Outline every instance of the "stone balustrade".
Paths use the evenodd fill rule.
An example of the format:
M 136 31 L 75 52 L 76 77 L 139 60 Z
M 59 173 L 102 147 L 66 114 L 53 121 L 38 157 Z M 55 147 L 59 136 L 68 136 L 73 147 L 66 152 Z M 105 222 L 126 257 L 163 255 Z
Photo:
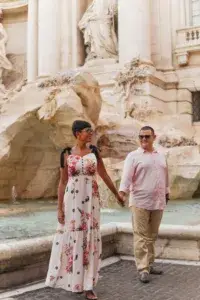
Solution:
M 192 29 L 191 31 L 191 29 L 186 31 L 185 34 L 187 42 L 189 42 L 196 45 L 197 44 L 199 44 L 200 34 L 200 29 L 198 28 L 194 29 Z
M 176 54 L 179 66 L 180 65 L 187 65 L 188 63 L 188 59 L 190 51 L 191 52 L 200 51 L 200 26 L 195 26 L 197 27 L 191 27 L 177 30 L 177 37 Z

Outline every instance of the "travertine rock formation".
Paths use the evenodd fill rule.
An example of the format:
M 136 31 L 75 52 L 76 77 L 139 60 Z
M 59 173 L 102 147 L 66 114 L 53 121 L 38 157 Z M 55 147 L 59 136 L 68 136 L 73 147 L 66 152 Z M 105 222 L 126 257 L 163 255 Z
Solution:
M 26 85 L 3 105 L 0 123 L 0 165 L 2 171 L 0 177 L 0 199 L 10 198 L 13 185 L 15 186 L 18 198 L 42 198 L 56 196 L 57 185 L 59 174 L 59 151 L 64 147 L 73 145 L 74 141 L 71 131 L 71 123 L 77 118 L 89 120 L 96 129 L 96 141 L 101 150 L 101 154 L 106 159 L 105 163 L 112 178 L 118 186 L 119 183 L 124 160 L 128 152 L 135 150 L 138 146 L 138 136 L 140 128 L 145 124 L 153 125 L 157 134 L 157 146 L 167 154 L 170 172 L 171 192 L 173 198 L 190 198 L 199 190 L 200 174 L 200 159 L 198 147 L 193 139 L 193 134 L 188 126 L 181 123 L 176 115 L 171 116 L 165 115 L 152 107 L 135 105 L 134 111 L 125 119 L 120 116 L 120 107 L 115 93 L 112 100 L 106 93 L 106 88 L 101 91 L 98 83 L 90 73 L 71 72 L 58 75 L 53 78 L 42 79 L 33 84 Z M 113 196 L 100 180 L 100 189 L 104 206 L 113 206 L 115 202 Z
M 0 164 L 1 168 L 0 183 L 0 199 L 5 199 L 10 198 L 11 194 L 12 186 L 15 186 L 19 198 L 30 198 L 51 197 L 56 195 L 59 166 L 59 153 L 62 148 L 66 146 L 70 146 L 75 142 L 71 133 L 71 124 L 76 119 L 85 119 L 90 121 L 95 126 L 98 120 L 101 107 L 101 98 L 98 84 L 90 74 L 84 73 L 77 73 L 73 74 L 66 74 L 25 86 L 22 91 L 15 95 L 3 108 L 4 112 L 1 116 L 0 123 Z
M 192 197 L 198 189 L 199 184 L 200 180 L 200 155 L 198 146 L 185 146 L 181 147 L 176 147 L 167 149 L 166 153 L 169 166 L 170 180 L 170 186 L 172 198 L 177 199 L 191 199 Z
M 200 192 L 200 155 L 198 146 L 188 146 L 176 147 L 168 149 L 158 146 L 159 150 L 165 152 L 167 159 L 169 168 L 170 180 L 170 199 L 192 199 L 193 196 L 198 196 L 199 198 Z M 119 160 L 117 161 L 107 160 L 108 171 L 111 177 L 117 186 L 119 186 L 121 176 L 124 162 Z M 119 207 L 115 199 L 111 192 L 106 188 L 104 184 L 100 180 L 100 191 L 102 198 L 104 207 Z

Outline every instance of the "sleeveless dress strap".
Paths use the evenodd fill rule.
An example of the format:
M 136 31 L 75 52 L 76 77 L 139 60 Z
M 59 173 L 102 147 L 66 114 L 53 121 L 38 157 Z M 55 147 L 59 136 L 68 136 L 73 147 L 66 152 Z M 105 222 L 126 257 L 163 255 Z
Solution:
M 99 149 L 95 146 L 94 145 L 90 145 L 90 147 L 88 148 L 90 148 L 92 153 L 94 153 L 98 161 L 99 158 L 99 155 L 100 149 Z
M 67 152 L 69 156 L 71 153 L 71 149 L 72 148 L 68 147 L 62 150 L 64 151 L 61 152 L 60 159 L 60 167 L 63 168 L 65 167 L 65 155 Z

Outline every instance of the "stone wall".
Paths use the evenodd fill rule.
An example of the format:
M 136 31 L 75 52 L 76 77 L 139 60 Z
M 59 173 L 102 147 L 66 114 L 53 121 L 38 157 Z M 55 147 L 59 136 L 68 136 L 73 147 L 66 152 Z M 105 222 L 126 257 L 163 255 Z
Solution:
M 43 279 L 46 277 L 51 249 L 52 237 L 42 237 L 13 243 L 1 244 L 0 251 L 0 258 L 1 262 L 0 269 L 0 289 L 3 289 Z M 156 244 L 156 258 L 164 259 L 199 261 L 200 253 L 200 241 L 199 226 L 185 226 L 161 225 L 159 234 L 159 238 Z M 103 249 L 103 259 L 116 255 L 121 256 L 126 255 L 133 256 L 133 238 L 131 224 L 111 223 L 101 226 Z

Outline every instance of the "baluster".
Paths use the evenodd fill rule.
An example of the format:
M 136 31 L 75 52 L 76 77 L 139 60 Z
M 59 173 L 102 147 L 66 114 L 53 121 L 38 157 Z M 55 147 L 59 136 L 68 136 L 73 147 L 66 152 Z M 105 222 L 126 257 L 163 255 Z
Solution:
M 194 31 L 191 32 L 192 40 L 194 40 L 195 39 L 195 35 Z
M 186 32 L 186 39 L 189 43 L 190 37 L 190 32 Z
M 199 37 L 199 30 L 196 30 L 196 38 L 198 41 Z

